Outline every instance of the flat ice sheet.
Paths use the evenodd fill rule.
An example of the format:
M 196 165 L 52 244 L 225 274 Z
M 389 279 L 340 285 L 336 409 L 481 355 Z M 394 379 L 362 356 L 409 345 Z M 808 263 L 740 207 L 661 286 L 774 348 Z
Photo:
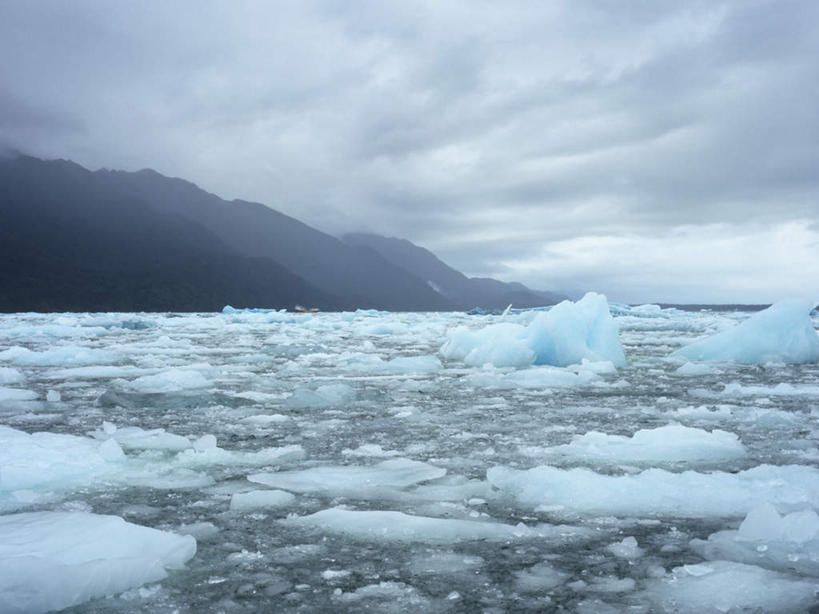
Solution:
M 407 514 L 395 511 L 356 511 L 339 508 L 331 508 L 306 516 L 290 517 L 282 522 L 289 525 L 315 528 L 322 531 L 341 534 L 366 541 L 407 542 L 420 542 L 445 544 L 481 540 L 499 542 L 514 542 L 540 538 L 559 539 L 588 536 L 589 532 L 577 527 L 561 525 L 540 525 L 532 527 L 521 524 L 511 525 L 496 522 L 427 517 Z
M 487 472 L 487 480 L 505 495 L 526 508 L 546 508 L 571 514 L 590 515 L 700 517 L 741 517 L 758 504 L 770 501 L 783 508 L 808 505 L 819 509 L 819 469 L 800 465 L 782 466 L 761 465 L 745 471 L 734 473 L 716 471 L 707 473 L 688 471 L 679 473 L 653 468 L 634 475 L 611 476 L 580 468 L 566 470 L 543 465 L 525 471 L 496 466 Z
M 33 512 L 0 516 L 0 611 L 5 614 L 34 613 L 58 610 L 165 578 L 169 569 L 179 569 L 196 554 L 196 542 L 193 537 L 173 534 L 129 523 L 118 517 L 80 512 Z

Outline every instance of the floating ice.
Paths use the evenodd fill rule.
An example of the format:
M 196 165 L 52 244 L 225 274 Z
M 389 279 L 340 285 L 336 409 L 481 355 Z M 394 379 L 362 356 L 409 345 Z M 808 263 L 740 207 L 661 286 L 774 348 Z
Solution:
M 9 367 L 0 367 L 0 385 L 17 384 L 23 383 L 26 379 L 23 373 L 17 369 Z
M 35 512 L 0 516 L 0 609 L 4 614 L 45 612 L 62 609 L 165 578 L 168 570 L 182 567 L 197 551 L 194 537 L 177 535 L 125 522 L 123 518 L 79 512 Z
M 36 392 L 30 390 L 5 387 L 0 387 L 0 402 L 13 401 L 28 401 L 36 399 L 38 396 Z
M 629 536 L 618 542 L 608 545 L 606 549 L 617 557 L 632 560 L 640 557 L 644 554 L 644 550 L 640 548 L 635 537 Z
M 176 456 L 173 462 L 175 466 L 194 468 L 205 468 L 211 466 L 254 466 L 273 465 L 292 462 L 304 458 L 305 452 L 301 445 L 291 445 L 280 447 L 269 447 L 250 452 L 229 450 L 217 447 L 215 445 L 210 446 L 194 445 L 194 449 L 188 449 L 181 452 Z
M 284 402 L 287 407 L 299 409 L 300 408 L 315 408 L 332 407 L 351 402 L 355 399 L 355 391 L 351 386 L 341 383 L 336 384 L 328 384 L 320 386 L 315 390 L 305 389 L 298 389 L 289 397 Z
M 708 364 L 701 364 L 686 362 L 673 372 L 677 375 L 689 377 L 690 376 L 696 376 L 709 375 L 717 373 L 719 372 Z
M 533 593 L 551 590 L 564 583 L 569 576 L 565 573 L 559 571 L 547 563 L 540 563 L 516 573 L 516 586 L 519 591 L 526 593 Z
M 271 508 L 287 506 L 295 500 L 294 494 L 279 490 L 254 490 L 246 492 L 233 494 L 230 503 L 230 509 L 233 511 L 244 511 L 262 508 Z
M 566 366 L 579 363 L 585 358 L 591 361 L 610 361 L 616 366 L 625 366 L 625 358 L 619 338 L 617 325 L 611 316 L 605 296 L 589 292 L 577 303 L 565 301 L 544 312 L 538 312 L 527 327 L 512 323 L 500 323 L 475 331 L 464 328 L 458 328 L 448 334 L 448 339 L 441 349 L 441 355 L 450 360 L 460 360 L 471 367 L 489 364 L 499 367 L 522 367 L 532 365 L 545 365 Z
M 198 370 L 174 368 L 156 374 L 139 377 L 127 383 L 127 388 L 136 391 L 146 393 L 165 393 L 210 387 L 211 383 Z
M 14 346 L 0 353 L 0 361 L 7 361 L 20 366 L 63 366 L 78 365 L 111 364 L 119 361 L 120 357 L 115 353 L 104 350 L 89 348 L 81 346 L 61 346 L 39 352 L 30 350 L 20 346 Z
M 383 488 L 404 488 L 426 481 L 443 477 L 447 470 L 424 463 L 404 458 L 398 458 L 384 461 L 372 466 L 326 466 L 300 470 L 253 474 L 247 477 L 252 482 L 301 493 L 320 493 L 324 494 L 360 496 L 367 490 Z
M 354 449 L 346 449 L 342 450 L 342 454 L 346 456 L 375 457 L 390 457 L 399 456 L 401 453 L 395 450 L 384 450 L 379 444 L 364 444 Z
M 789 299 L 778 302 L 734 327 L 693 343 L 674 352 L 671 357 L 692 360 L 731 361 L 756 364 L 764 364 L 769 362 L 806 363 L 819 361 L 819 336 L 814 329 L 809 315 L 813 306 L 813 302 L 806 299 Z
M 735 434 L 716 429 L 710 432 L 700 429 L 676 425 L 668 425 L 659 428 L 638 430 L 632 437 L 605 434 L 594 431 L 573 437 L 571 443 L 544 449 L 546 453 L 557 454 L 579 458 L 621 463 L 712 461 L 740 458 L 747 453 Z
M 43 432 L 31 434 L 4 426 L 0 426 L 0 494 L 22 489 L 53 488 L 61 489 L 68 486 L 90 484 L 101 478 L 113 475 L 122 468 L 109 448 L 104 450 L 101 443 L 92 439 L 70 435 Z
M 150 450 L 181 451 L 192 447 L 192 443 L 188 438 L 167 432 L 163 429 L 144 430 L 138 427 L 117 428 L 115 425 L 105 422 L 102 429 L 90 433 L 95 439 L 104 440 L 113 439 L 125 450 Z
M 701 517 L 742 516 L 761 502 L 772 501 L 783 507 L 810 505 L 819 509 L 819 469 L 797 465 L 776 466 L 763 465 L 737 473 L 717 472 L 701 473 L 690 471 L 676 473 L 654 468 L 633 475 L 611 476 L 580 468 L 564 470 L 544 465 L 524 471 L 495 466 L 487 471 L 487 479 L 505 495 L 526 507 L 536 508 L 542 506 L 567 513 L 626 516 L 633 515 L 682 517 L 696 518 Z
M 692 540 L 691 548 L 707 559 L 721 559 L 756 565 L 786 572 L 794 571 L 804 575 L 819 576 L 819 515 L 813 510 L 802 510 L 781 516 L 772 504 L 762 504 L 752 509 L 737 530 L 720 531 L 709 536 L 708 540 Z
M 658 611 L 691 614 L 738 612 L 807 612 L 815 602 L 817 587 L 816 582 L 792 577 L 755 566 L 725 561 L 712 561 L 706 563 L 676 567 L 669 577 L 650 581 L 647 590 L 642 594 L 653 602 Z
M 576 370 L 547 366 L 538 366 L 511 371 L 492 367 L 486 367 L 465 377 L 466 381 L 471 385 L 482 387 L 500 389 L 541 389 L 582 387 L 601 380 L 594 371 L 580 368 Z
M 562 525 L 541 525 L 529 527 L 522 524 L 512 525 L 495 522 L 416 516 L 394 511 L 354 511 L 336 507 L 305 516 L 290 517 L 282 522 L 289 525 L 310 527 L 333 533 L 339 533 L 359 540 L 385 542 L 417 542 L 445 544 L 481 540 L 493 542 L 518 541 L 535 538 L 552 538 L 556 539 L 583 536 L 588 533 L 581 529 Z

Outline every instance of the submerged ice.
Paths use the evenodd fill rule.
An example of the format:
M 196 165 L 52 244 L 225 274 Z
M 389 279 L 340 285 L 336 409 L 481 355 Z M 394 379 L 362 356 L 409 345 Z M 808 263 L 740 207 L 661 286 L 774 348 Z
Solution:
M 489 315 L 354 312 L 339 314 L 296 314 L 267 310 L 227 310 L 222 314 L 20 314 L 0 316 L 0 524 L 1 584 L 0 611 L 38 611 L 73 606 L 72 612 L 395 611 L 546 611 L 593 612 L 805 611 L 816 605 L 819 577 L 819 362 L 791 362 L 810 349 L 818 317 L 755 314 L 610 305 L 594 294 L 548 309 Z M 668 356 L 707 335 L 733 351 L 732 357 Z M 755 358 L 752 365 L 742 362 L 738 349 Z

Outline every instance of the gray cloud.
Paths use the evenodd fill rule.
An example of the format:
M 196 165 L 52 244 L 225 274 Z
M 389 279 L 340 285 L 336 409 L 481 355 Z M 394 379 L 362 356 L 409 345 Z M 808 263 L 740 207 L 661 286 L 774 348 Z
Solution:
M 748 300 L 771 294 L 765 268 L 753 258 L 745 268 L 721 269 L 719 253 L 701 242 L 753 236 L 775 261 L 802 263 L 810 240 L 794 241 L 790 255 L 778 249 L 776 228 L 807 229 L 819 216 L 819 37 L 819 5 L 809 0 L 666 3 L 567 2 L 251 3 L 188 2 L 123 4 L 104 2 L 12 2 L 0 4 L 0 54 L 0 143 L 46 157 L 67 157 L 91 167 L 152 168 L 187 178 L 224 197 L 258 200 L 330 232 L 365 230 L 407 237 L 438 252 L 448 262 L 472 274 L 494 274 L 538 285 L 559 284 L 621 292 L 621 299 L 732 300 L 724 275 L 740 277 Z M 679 278 L 680 261 L 695 262 L 706 251 L 697 279 L 678 291 L 657 277 Z M 794 264 L 790 273 L 777 270 L 779 293 L 805 286 L 807 269 Z M 628 269 L 614 265 L 611 238 L 624 240 L 635 255 Z M 657 258 L 658 239 L 673 236 L 677 259 L 640 262 L 638 255 Z M 607 256 L 586 262 L 574 248 L 580 243 Z

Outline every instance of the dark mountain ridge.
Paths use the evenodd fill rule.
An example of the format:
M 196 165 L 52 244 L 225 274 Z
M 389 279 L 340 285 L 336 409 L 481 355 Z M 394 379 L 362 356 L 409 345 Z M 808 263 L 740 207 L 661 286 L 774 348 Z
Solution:
M 261 204 L 238 200 L 226 201 L 182 179 L 170 178 L 151 170 L 133 172 L 105 170 L 91 171 L 64 159 L 47 161 L 20 155 L 0 157 L 0 311 L 215 311 L 225 305 L 291 308 L 298 303 L 327 310 L 373 308 L 400 311 L 446 310 L 478 306 L 494 308 L 513 302 L 517 307 L 545 303 L 544 296 L 517 284 L 467 278 L 439 261 L 432 253 L 408 243 L 401 258 L 372 241 L 344 242 Z

